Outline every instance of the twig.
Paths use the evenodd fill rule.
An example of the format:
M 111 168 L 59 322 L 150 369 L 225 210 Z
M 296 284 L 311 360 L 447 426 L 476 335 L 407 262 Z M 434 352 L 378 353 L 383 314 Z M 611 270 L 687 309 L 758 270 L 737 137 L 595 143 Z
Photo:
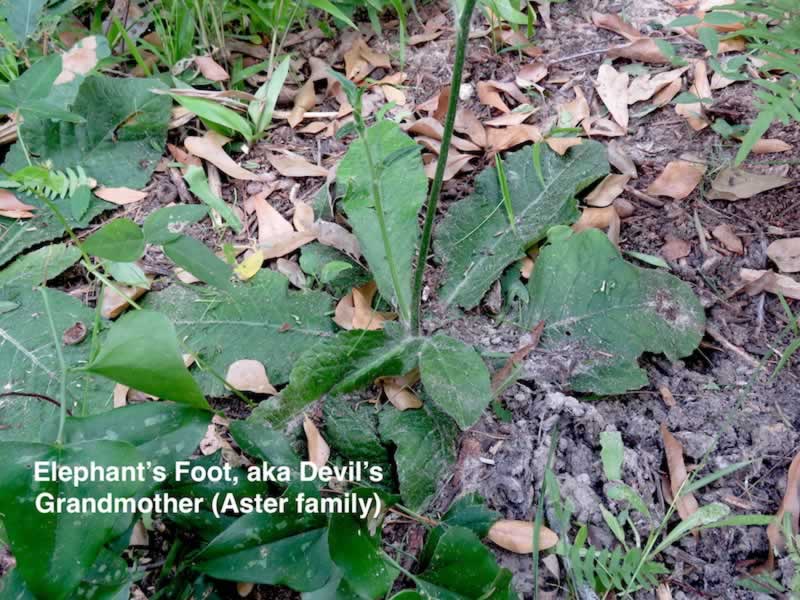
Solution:
M 547 66 L 561 63 L 597 54 L 602 54 L 606 53 L 614 47 L 605 47 L 607 48 L 596 49 L 562 57 L 558 58 L 552 60 L 547 62 Z
M 9 397 L 24 397 L 33 398 L 48 402 L 60 408 L 63 405 L 59 401 L 55 399 L 45 395 L 36 393 L 20 392 L 8 392 L 4 393 L 0 393 L 0 398 Z M 69 416 L 73 416 L 69 408 L 67 408 L 66 411 Z
M 712 325 L 708 324 L 706 326 L 706 332 L 714 339 L 730 352 L 737 355 L 750 365 L 758 368 L 762 368 L 761 363 L 741 348 L 735 345 L 724 337 L 721 332 Z
M 662 208 L 664 206 L 664 202 L 653 197 L 630 186 L 625 186 L 625 191 L 626 191 L 635 197 L 654 207 L 658 208 Z

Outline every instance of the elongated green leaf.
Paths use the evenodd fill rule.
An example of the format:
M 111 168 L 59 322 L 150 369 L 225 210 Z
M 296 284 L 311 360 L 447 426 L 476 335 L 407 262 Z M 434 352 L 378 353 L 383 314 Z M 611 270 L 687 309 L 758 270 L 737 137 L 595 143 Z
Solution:
M 12 302 L 16 307 L 6 312 L 0 311 L 0 379 L 4 392 L 35 393 L 54 398 L 59 398 L 60 374 L 54 344 L 62 344 L 60 337 L 68 328 L 80 323 L 90 331 L 94 318 L 94 312 L 73 297 L 55 290 L 46 291 L 59 340 L 53 338 L 40 291 L 21 281 L 18 287 L 0 285 L 0 301 Z M 0 397 L 0 421 L 5 427 L 0 428 L 0 440 L 39 441 L 53 441 L 54 434 L 40 437 L 40 433 L 58 414 L 57 406 L 33 397 Z M 70 409 L 76 414 L 90 414 L 112 407 L 111 384 L 99 377 L 70 370 L 67 375 L 66 400 Z M 89 341 L 84 341 L 75 345 L 61 346 L 67 369 L 82 367 L 89 358 Z
M 80 257 L 80 251 L 76 247 L 63 244 L 51 244 L 23 256 L 4 269 L 0 270 L 0 285 L 20 285 L 25 284 L 38 285 L 56 277 L 77 262 Z
M 132 220 L 125 218 L 117 218 L 104 226 L 85 240 L 82 245 L 86 252 L 98 257 L 121 262 L 132 262 L 138 260 L 142 255 L 145 245 L 144 236 L 141 230 Z
M 404 504 L 413 510 L 423 511 L 433 498 L 440 482 L 452 467 L 455 460 L 455 443 L 459 432 L 451 420 L 437 409 L 425 405 L 421 409 L 401 411 L 388 407 L 381 412 L 379 429 L 381 437 L 385 442 L 393 442 L 397 448 L 394 456 L 400 485 L 400 491 Z
M 715 522 L 725 519 L 730 513 L 730 509 L 727 505 L 715 502 L 701 507 L 694 513 L 684 519 L 669 532 L 651 554 L 651 556 L 655 556 L 695 528 L 707 526 Z
M 523 257 L 528 247 L 544 238 L 548 229 L 554 225 L 570 223 L 578 217 L 574 196 L 590 184 L 608 173 L 608 165 L 604 146 L 596 142 L 584 142 L 561 157 L 546 148 L 541 151 L 541 179 L 537 173 L 530 147 L 508 154 L 504 164 L 515 223 L 509 223 L 496 169 L 488 169 L 478 176 L 473 194 L 452 206 L 436 231 L 435 256 L 445 269 L 445 276 L 439 294 L 445 305 L 458 305 L 468 309 L 476 306 L 492 284 L 510 264 Z
M 23 109 L 31 102 L 45 98 L 49 93 L 62 68 L 62 60 L 60 55 L 55 54 L 38 61 L 18 78 L 10 82 L 9 89 L 16 104 L 15 109 Z M 27 1 L 22 0 L 23 4 Z
M 541 343 L 551 352 L 550 359 L 555 365 L 560 355 L 570 356 L 572 368 L 570 384 L 573 389 L 604 394 L 620 393 L 647 384 L 646 375 L 635 361 L 644 352 L 663 353 L 672 360 L 689 355 L 697 347 L 704 333 L 705 319 L 702 305 L 686 284 L 664 271 L 639 268 L 624 261 L 616 247 L 599 230 L 589 230 L 576 234 L 559 230 L 541 251 L 528 287 L 531 300 L 521 319 L 524 327 L 532 327 L 542 319 L 546 324 Z M 576 364 L 574 356 L 581 356 Z
M 70 483 L 33 481 L 35 461 L 56 462 L 63 467 L 84 466 L 92 462 L 101 467 L 120 466 L 134 466 L 141 460 L 141 456 L 134 446 L 125 442 L 98 440 L 87 443 L 56 446 L 42 444 L 7 442 L 0 443 L 0 451 L 6 459 L 0 467 L 0 508 L 13 552 L 17 560 L 17 569 L 28 587 L 37 597 L 60 600 L 68 597 L 91 567 L 104 544 L 112 538 L 115 523 L 121 515 L 88 512 L 74 513 L 38 512 L 35 500 L 42 494 L 50 494 L 52 499 L 63 498 L 101 498 L 108 494 L 121 498 L 134 496 L 142 485 L 137 481 L 86 481 L 77 489 Z
M 383 206 L 385 230 L 381 231 L 371 177 L 367 166 L 367 155 L 363 140 L 352 143 L 337 171 L 338 190 L 345 195 L 344 205 L 347 216 L 382 295 L 398 309 L 405 323 L 410 316 L 412 265 L 417 250 L 419 233 L 417 217 L 426 197 L 427 181 L 415 142 L 394 123 L 386 120 L 368 129 L 366 136 L 374 165 L 378 173 L 376 184 Z
M 170 321 L 164 315 L 151 311 L 141 310 L 126 315 L 114 324 L 101 344 L 100 352 L 87 367 L 88 371 L 161 398 L 172 400 L 201 408 L 209 407 L 200 389 L 184 365 L 175 329 Z
M 218 213 L 235 233 L 241 232 L 243 227 L 241 221 L 231 207 L 227 204 L 212 191 L 205 173 L 201 167 L 194 166 L 190 166 L 185 173 L 184 178 L 189 184 L 190 190 L 195 195 L 212 209 Z
M 231 435 L 244 452 L 263 461 L 275 466 L 288 466 L 294 471 L 299 471 L 301 460 L 283 433 L 274 429 L 265 423 L 252 421 L 234 421 L 230 427 Z
M 248 108 L 248 113 L 252 122 L 255 124 L 256 134 L 261 135 L 271 122 L 274 109 L 290 68 L 290 56 L 287 55 L 275 70 L 269 80 L 258 89 L 255 95 L 258 100 L 251 102 Z
M 252 128 L 248 122 L 235 111 L 224 106 L 217 102 L 201 98 L 189 97 L 177 94 L 172 96 L 176 101 L 188 110 L 204 120 L 212 123 L 232 130 L 239 133 L 249 140 L 253 134 Z
M 309 4 L 329 14 L 333 17 L 345 23 L 354 29 L 358 28 L 349 17 L 344 13 L 334 4 L 329 0 L 307 0 Z
M 607 488 L 606 493 L 610 499 L 618 501 L 626 501 L 643 515 L 649 518 L 650 514 L 649 510 L 639 494 L 632 488 L 622 483 L 614 483 Z
M 622 468 L 624 456 L 624 446 L 622 441 L 621 434 L 617 431 L 606 431 L 600 433 L 601 453 L 601 457 L 604 473 L 607 479 L 611 481 L 618 481 L 622 479 Z
M 366 461 L 373 465 L 379 465 L 384 467 L 385 483 L 389 483 L 390 466 L 390 458 L 386 447 L 382 444 L 379 436 L 377 415 L 374 408 L 365 404 L 355 404 L 348 398 L 339 396 L 327 398 L 324 403 L 323 408 L 325 426 L 324 437 L 332 449 L 347 460 Z M 376 484 L 381 482 L 371 482 Z
M 230 279 L 233 273 L 232 267 L 220 259 L 201 242 L 191 237 L 183 235 L 176 239 L 163 244 L 164 253 L 179 266 L 201 280 L 222 290 L 232 289 Z
M 463 430 L 475 424 L 492 399 L 491 383 L 488 370 L 475 349 L 449 336 L 439 334 L 424 343 L 420 356 L 420 375 L 426 393 L 436 405 L 453 418 Z
M 231 292 L 217 292 L 213 289 L 195 290 L 175 285 L 162 292 L 148 294 L 143 303 L 144 307 L 159 311 L 169 316 L 188 347 L 199 354 L 204 364 L 224 376 L 232 362 L 244 359 L 258 360 L 265 366 L 271 382 L 275 385 L 285 383 L 293 366 L 303 352 L 334 333 L 334 327 L 328 315 L 332 310 L 332 299 L 326 294 L 319 292 L 296 292 L 288 290 L 288 279 L 275 272 L 267 269 L 261 271 L 249 282 L 235 284 Z M 198 373 L 198 380 L 208 396 L 225 396 L 230 392 L 209 372 Z

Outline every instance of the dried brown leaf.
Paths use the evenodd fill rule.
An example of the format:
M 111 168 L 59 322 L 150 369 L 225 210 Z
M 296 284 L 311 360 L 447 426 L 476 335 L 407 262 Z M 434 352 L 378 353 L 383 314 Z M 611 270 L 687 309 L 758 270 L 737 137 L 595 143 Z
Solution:
M 519 87 L 529 87 L 533 84 L 537 83 L 546 77 L 548 73 L 548 69 L 546 63 L 540 60 L 536 60 L 523 66 L 517 74 L 516 82 Z
M 728 223 L 717 225 L 711 232 L 713 237 L 720 241 L 725 248 L 730 251 L 740 255 L 744 255 L 744 249 L 742 241 L 735 233 L 733 227 Z
M 645 38 L 643 34 L 630 24 L 622 20 L 620 16 L 616 14 L 605 14 L 595 11 L 592 14 L 592 22 L 598 27 L 612 31 L 626 38 L 630 41 L 634 41 Z
M 308 416 L 304 416 L 303 428 L 306 436 L 309 461 L 318 467 L 322 467 L 328 462 L 331 452 L 329 446 L 322 436 L 315 424 Z
M 294 102 L 292 110 L 287 119 L 291 128 L 295 128 L 304 118 L 305 113 L 313 109 L 316 104 L 316 97 L 313 80 L 309 79 L 298 91 L 294 98 Z
M 793 238 L 789 238 L 773 241 L 767 248 L 767 254 L 772 261 L 776 264 L 781 272 L 786 273 L 791 273 L 800 272 L 800 238 L 797 237 Z
M 687 71 L 689 67 L 684 67 L 653 75 L 646 74 L 636 77 L 631 82 L 628 89 L 628 103 L 631 104 L 650 99 L 658 92 L 675 81 L 680 79 L 681 75 Z
M 533 125 L 520 124 L 502 128 L 486 128 L 487 142 L 486 150 L 490 153 L 494 153 L 503 151 L 525 143 L 542 141 L 543 137 L 540 129 Z
M 611 140 L 607 146 L 607 155 L 610 164 L 623 174 L 627 175 L 631 178 L 636 178 L 638 175 L 636 165 L 630 157 L 622 144 L 616 140 Z
M 418 120 L 408 125 L 405 129 L 407 133 L 424 136 L 439 141 L 442 139 L 444 129 L 442 124 L 434 118 L 426 117 Z M 465 139 L 453 135 L 451 145 L 459 150 L 467 152 L 476 152 L 481 150 L 481 147 Z
M 659 196 L 666 196 L 678 200 L 686 198 L 701 182 L 706 171 L 706 166 L 700 163 L 683 160 L 670 161 L 657 179 L 650 184 L 646 190 L 648 194 Z
M 223 146 L 230 140 L 224 136 L 215 132 L 208 132 L 202 137 L 189 136 L 185 139 L 184 144 L 187 150 L 194 155 L 208 161 L 230 177 L 237 179 L 251 181 L 267 181 L 272 178 L 269 174 L 259 175 L 246 170 L 240 166 L 224 151 Z
M 603 64 L 599 69 L 595 87 L 598 94 L 608 109 L 614 119 L 623 129 L 627 129 L 629 120 L 628 105 L 628 92 L 629 74 L 615 70 L 611 65 Z
M 659 64 L 669 64 L 671 60 L 663 54 L 658 46 L 652 39 L 644 38 L 632 42 L 627 44 L 609 49 L 607 56 L 614 58 L 625 58 L 646 63 Z
M 562 156 L 571 148 L 582 143 L 582 138 L 576 137 L 549 137 L 544 140 L 553 151 Z
M 285 151 L 285 154 L 268 154 L 267 158 L 270 164 L 282 175 L 288 177 L 327 177 L 329 173 L 328 169 L 318 165 L 312 164 L 303 157 L 299 155 Z
M 798 520 L 800 517 L 800 452 L 793 459 L 788 469 L 787 478 L 786 490 L 782 499 L 781 504 L 775 519 L 767 528 L 767 533 L 770 544 L 770 553 L 783 550 L 784 544 L 782 528 L 783 524 L 783 518 L 786 513 L 792 515 L 790 519 L 792 530 L 796 535 L 798 532 Z
M 559 106 L 558 111 L 558 119 L 560 127 L 571 128 L 576 127 L 590 116 L 590 108 L 581 88 L 577 84 L 573 88 L 575 99 Z
M 411 387 L 419 381 L 419 371 L 416 369 L 405 375 L 397 377 L 385 377 L 378 380 L 388 401 L 396 408 L 401 411 L 421 408 L 423 404 Z
M 488 533 L 488 539 L 497 545 L 505 549 L 518 554 L 532 554 L 534 550 L 534 542 L 535 526 L 534 522 L 502 519 L 493 524 Z M 538 542 L 539 550 L 546 550 L 558 544 L 558 534 L 540 524 Z
M 685 240 L 674 237 L 669 237 L 664 245 L 661 249 L 661 255 L 668 260 L 673 261 L 673 262 L 686 257 L 691 253 L 691 244 Z
M 135 301 L 148 291 L 146 287 L 133 287 L 116 285 L 121 294 L 114 289 L 104 285 L 103 299 L 101 309 L 101 315 L 107 319 L 115 319 L 130 307 L 128 299 Z
M 227 384 L 236 390 L 264 394 L 275 395 L 279 392 L 271 385 L 264 366 L 259 360 L 243 359 L 233 362 L 229 367 L 225 379 Z
M 100 187 L 94 191 L 94 194 L 105 201 L 118 205 L 126 205 L 140 201 L 144 199 L 148 196 L 147 192 L 125 188 L 116 188 Z
M 470 160 L 476 156 L 468 154 L 462 154 L 451 150 L 448 154 L 446 166 L 444 172 L 444 181 L 449 181 L 457 174 L 468 166 Z M 424 165 L 426 176 L 430 179 L 434 178 L 437 166 L 438 158 L 435 158 Z
M 305 275 L 300 267 L 297 263 L 283 258 L 279 258 L 276 263 L 277 271 L 287 277 L 291 284 L 300 289 L 306 289 L 306 280 Z
M 782 275 L 766 270 L 741 269 L 739 275 L 743 283 L 748 284 L 752 284 L 760 280 L 762 285 L 762 289 L 774 294 L 781 294 L 786 297 L 800 300 L 800 282 L 787 275 Z
M 68 51 L 62 55 L 62 69 L 59 75 L 55 80 L 54 85 L 62 85 L 74 80 L 79 75 L 86 75 L 98 64 L 97 49 L 97 36 L 90 36 L 84 38 L 79 41 Z
M 201 56 L 199 57 L 195 57 L 194 61 L 202 75 L 210 81 L 219 82 L 228 80 L 230 77 L 226 70 L 220 65 L 210 56 Z
M 609 206 L 600 208 L 590 207 L 583 209 L 580 218 L 572 227 L 575 232 L 579 232 L 591 228 L 605 230 L 610 240 L 616 245 L 618 245 L 621 225 L 620 218 L 614 206 Z
M 360 245 L 356 236 L 348 231 L 342 226 L 335 223 L 324 221 L 319 221 L 316 223 L 317 239 L 321 244 L 332 247 L 356 259 L 361 257 Z
M 793 146 L 780 139 L 770 138 L 762 138 L 755 143 L 751 149 L 751 154 L 764 154 L 785 152 L 791 150 Z
M 31 211 L 36 210 L 36 207 L 25 204 L 19 201 L 13 193 L 7 190 L 0 189 L 0 216 L 11 218 L 30 218 L 34 216 Z
M 585 200 L 587 205 L 595 207 L 605 207 L 611 205 L 617 197 L 621 195 L 626 185 L 631 178 L 629 175 L 609 174 L 588 194 Z
M 709 125 L 709 121 L 705 118 L 703 104 L 700 102 L 686 103 L 676 104 L 675 111 L 677 114 L 686 118 L 691 128 L 696 131 L 700 131 Z M 707 68 L 705 61 L 699 60 L 694 63 L 693 76 L 694 80 L 688 92 L 701 99 L 709 99 L 713 96 L 708 79 Z
M 699 505 L 693 493 L 684 493 L 678 498 L 678 494 L 688 477 L 688 473 L 683 458 L 683 448 L 679 441 L 669 432 L 665 424 L 662 424 L 660 428 L 666 455 L 669 474 L 670 489 L 673 497 L 676 501 L 676 507 L 681 518 L 685 520 L 699 509 Z
M 720 199 L 732 201 L 749 198 L 763 192 L 791 183 L 792 179 L 775 175 L 765 175 L 747 172 L 741 169 L 727 168 L 720 171 L 712 183 L 707 197 L 711 199 Z

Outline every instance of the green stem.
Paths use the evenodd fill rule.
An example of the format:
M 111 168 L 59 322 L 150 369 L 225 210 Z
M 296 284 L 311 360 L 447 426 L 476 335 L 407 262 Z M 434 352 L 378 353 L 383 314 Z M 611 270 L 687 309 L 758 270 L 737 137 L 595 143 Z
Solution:
M 374 162 L 366 131 L 362 128 L 358 128 L 365 150 L 365 154 L 371 182 L 372 194 L 381 235 L 395 293 L 401 321 L 408 327 L 411 321 L 411 311 L 403 292 L 399 276 L 392 252 L 391 242 L 386 224 L 381 191 L 381 183 Z
M 455 122 L 460 89 L 472 14 L 477 0 L 465 0 L 463 10 L 460 16 L 455 58 L 451 82 L 448 106 L 441 143 L 441 149 L 433 182 L 430 190 L 414 279 L 412 303 L 411 329 L 421 332 L 421 301 L 425 267 L 430 247 L 433 225 L 436 214 Z
M 49 323 L 60 370 L 60 385 L 58 401 L 60 402 L 59 419 L 59 424 L 56 442 L 59 445 L 63 443 L 63 437 L 67 408 L 66 385 L 66 367 L 61 347 L 61 343 L 55 325 L 52 312 L 45 287 L 40 287 L 39 290 L 42 296 L 44 307 Z

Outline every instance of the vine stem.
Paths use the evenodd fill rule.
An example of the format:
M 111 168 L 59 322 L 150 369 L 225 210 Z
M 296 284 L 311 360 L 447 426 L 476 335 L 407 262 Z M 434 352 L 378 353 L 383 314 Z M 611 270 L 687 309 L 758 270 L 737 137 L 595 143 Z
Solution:
M 60 378 L 59 399 L 60 404 L 59 411 L 59 423 L 56 441 L 59 445 L 63 443 L 63 436 L 67 409 L 66 386 L 66 367 L 61 347 L 61 343 L 56 328 L 46 289 L 40 286 L 39 290 L 42 296 L 44 308 L 48 319 L 59 365 L 60 373 Z
M 419 252 L 413 283 L 412 300 L 411 329 L 421 333 L 421 303 L 424 274 L 431 242 L 433 225 L 436 214 L 454 127 L 455 123 L 462 77 L 470 28 L 471 18 L 477 0 L 465 0 L 459 23 L 455 57 L 450 89 L 450 94 L 441 143 L 441 149 L 434 178 L 431 187 L 428 199 Z

